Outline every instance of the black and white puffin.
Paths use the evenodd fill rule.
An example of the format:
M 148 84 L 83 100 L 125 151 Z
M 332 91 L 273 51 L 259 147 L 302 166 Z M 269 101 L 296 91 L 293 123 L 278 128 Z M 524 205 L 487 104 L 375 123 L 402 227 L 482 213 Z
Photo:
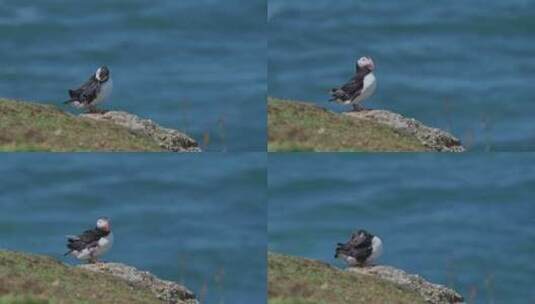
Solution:
M 113 244 L 113 234 L 111 231 L 111 224 L 109 219 L 105 217 L 97 219 L 96 227 L 93 229 L 84 231 L 81 235 L 76 236 L 72 235 L 67 236 L 68 241 L 67 246 L 69 250 L 65 255 L 71 255 L 80 260 L 88 261 L 90 263 L 96 263 L 99 257 L 109 250 Z
M 383 248 L 381 239 L 365 230 L 359 230 L 355 233 L 353 233 L 349 241 L 345 243 L 338 243 L 335 252 L 335 257 L 343 260 L 350 266 L 359 266 L 361 267 L 370 265 L 382 254 Z
M 96 105 L 103 102 L 111 95 L 113 84 L 109 70 L 106 66 L 102 66 L 91 76 L 87 82 L 77 89 L 70 90 L 68 91 L 70 98 L 65 104 L 72 104 L 74 107 L 82 109 L 88 109 L 90 113 L 103 112 L 96 109 Z
M 330 100 L 339 103 L 349 105 L 347 104 L 352 104 L 355 111 L 359 111 L 363 109 L 361 103 L 375 92 L 377 82 L 374 74 L 375 66 L 373 60 L 369 57 L 364 56 L 357 61 L 356 68 L 356 74 L 347 83 L 340 87 L 331 89 L 330 93 L 332 97 Z

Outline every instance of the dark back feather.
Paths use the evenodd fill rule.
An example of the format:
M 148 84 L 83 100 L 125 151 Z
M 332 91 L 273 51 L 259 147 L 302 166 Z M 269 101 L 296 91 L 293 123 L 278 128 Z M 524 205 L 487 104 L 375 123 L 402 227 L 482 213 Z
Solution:
M 364 85 L 364 77 L 372 71 L 367 68 L 360 68 L 352 78 L 340 88 L 334 88 L 331 92 L 333 99 L 348 100 L 352 99 L 360 95 Z
M 372 252 L 372 240 L 373 236 L 369 234 L 363 233 L 353 233 L 349 241 L 345 243 L 338 243 L 335 252 L 335 259 L 341 254 L 355 258 L 359 263 L 363 263 L 370 256 Z
M 80 88 L 73 90 L 69 90 L 69 93 L 71 100 L 75 100 L 83 104 L 88 104 L 92 102 L 96 97 L 100 91 L 101 85 L 93 74 Z
M 92 229 L 84 231 L 81 235 L 79 235 L 75 238 L 68 238 L 68 242 L 67 247 L 72 250 L 80 251 L 86 248 L 95 246 L 98 244 L 98 240 L 103 237 L 107 236 L 110 233 L 97 228 Z

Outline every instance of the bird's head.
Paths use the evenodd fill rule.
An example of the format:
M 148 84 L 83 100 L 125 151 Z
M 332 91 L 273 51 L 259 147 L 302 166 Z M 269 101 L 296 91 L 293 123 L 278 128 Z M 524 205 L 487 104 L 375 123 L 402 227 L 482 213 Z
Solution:
M 98 81 L 103 82 L 107 81 L 109 79 L 110 75 L 109 69 L 105 66 L 101 66 L 103 67 L 98 68 L 95 74 L 95 77 Z
M 110 219 L 109 219 L 105 217 L 102 217 L 97 220 L 97 222 L 96 227 L 101 230 L 107 232 L 109 232 L 111 229 L 111 224 Z
M 371 71 L 372 71 L 376 68 L 375 67 L 373 60 L 372 61 L 371 57 L 365 56 L 363 57 L 361 57 L 357 62 L 358 69 L 359 68 L 366 68 Z
M 367 231 L 363 229 L 359 229 L 355 234 L 354 232 L 353 238 L 355 237 L 364 238 L 368 238 L 372 237 L 372 234 Z

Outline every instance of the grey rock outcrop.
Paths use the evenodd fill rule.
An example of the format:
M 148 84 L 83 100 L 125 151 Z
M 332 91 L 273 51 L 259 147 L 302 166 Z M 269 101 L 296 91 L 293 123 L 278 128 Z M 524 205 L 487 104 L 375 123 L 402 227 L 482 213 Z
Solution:
M 122 279 L 126 281 L 134 287 L 140 287 L 149 288 L 154 294 L 154 295 L 164 303 L 173 304 L 200 304 L 193 293 L 185 287 L 174 282 L 162 280 L 158 278 L 149 272 L 145 271 L 141 271 L 133 267 L 119 263 L 98 263 L 96 264 L 89 264 L 79 265 L 78 267 L 88 270 L 102 273 L 106 273 Z
M 464 300 L 462 296 L 453 290 L 442 285 L 431 283 L 417 275 L 407 273 L 401 270 L 388 266 L 372 266 L 368 267 L 351 267 L 347 269 L 347 271 L 361 274 L 374 276 L 381 279 L 390 281 L 414 291 L 421 295 L 425 300 L 427 302 L 431 304 L 445 304 L 464 303 Z
M 104 113 L 90 113 L 80 114 L 81 117 L 102 121 L 108 121 L 127 128 L 133 131 L 142 133 L 156 140 L 161 147 L 167 150 L 175 152 L 199 152 L 201 151 L 196 141 L 187 135 L 176 130 L 162 127 L 149 119 L 143 119 L 136 115 L 121 111 L 109 111 Z
M 390 127 L 402 133 L 415 136 L 423 145 L 435 151 L 448 152 L 464 152 L 465 150 L 459 139 L 448 133 L 439 129 L 429 127 L 418 121 L 412 118 L 406 118 L 399 114 L 384 110 L 365 110 L 361 111 L 344 113 L 344 115 L 351 117 L 373 121 Z

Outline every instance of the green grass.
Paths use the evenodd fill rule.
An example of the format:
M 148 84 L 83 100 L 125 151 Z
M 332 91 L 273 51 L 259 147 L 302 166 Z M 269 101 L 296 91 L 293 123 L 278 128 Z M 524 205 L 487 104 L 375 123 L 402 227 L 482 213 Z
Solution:
M 0 304 L 80 304 L 84 303 L 101 304 L 115 303 L 120 304 L 137 303 L 162 304 L 149 290 L 131 286 L 126 282 L 107 274 L 102 274 L 68 266 L 50 257 L 7 251 L 0 251 Z
M 0 296 L 0 304 L 49 304 L 50 302 L 49 300 L 36 298 L 35 297 L 25 296 L 20 296 L 7 295 L 3 296 Z
M 306 300 L 298 298 L 286 298 L 284 299 L 278 298 L 276 299 L 271 299 L 269 300 L 269 304 L 330 304 L 326 302 L 319 300 Z
M 429 151 L 416 137 L 402 134 L 391 128 L 374 122 L 344 116 L 307 103 L 269 98 L 268 103 L 268 148 L 269 152 L 284 151 L 361 151 L 365 152 L 372 151 Z
M 269 304 L 367 304 L 382 303 L 412 304 L 425 303 L 424 299 L 414 292 L 408 289 L 387 281 L 368 276 L 343 271 L 318 261 L 269 253 L 268 258 L 268 286 Z
M 0 99 L 0 151 L 163 151 L 153 139 L 142 134 L 135 133 L 125 128 L 109 122 L 96 121 L 86 118 L 82 118 L 71 115 L 54 106 L 2 99 Z

